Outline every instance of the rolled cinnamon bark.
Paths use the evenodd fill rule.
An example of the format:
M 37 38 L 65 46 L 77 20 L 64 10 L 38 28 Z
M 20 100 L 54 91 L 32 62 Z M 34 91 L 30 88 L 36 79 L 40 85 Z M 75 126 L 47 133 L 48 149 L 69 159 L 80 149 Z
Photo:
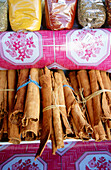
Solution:
M 65 99 L 64 94 L 62 81 L 62 77 L 60 73 L 56 72 L 54 73 L 55 81 L 56 82 L 58 87 L 57 86 L 58 96 L 58 101 L 59 105 L 61 105 L 65 106 Z M 66 130 L 66 134 L 68 134 L 72 133 L 72 131 L 69 123 L 67 118 L 66 107 L 59 107 L 60 112 L 62 117 L 63 122 L 66 129 L 65 132 Z
M 97 141 L 101 141 L 106 140 L 106 134 L 101 121 L 99 121 L 98 125 L 96 125 L 94 126 L 94 130 L 95 140 Z
M 2 117 L 3 118 L 6 113 L 7 115 L 7 71 L 5 70 L 0 70 L 0 121 Z
M 54 156 L 57 150 L 57 147 L 55 138 L 54 131 L 53 122 L 51 125 L 51 134 L 50 138 L 51 136 L 52 146 L 52 153 Z
M 16 100 L 13 111 L 10 115 L 9 119 L 11 123 L 19 125 L 21 124 L 21 121 L 23 117 L 24 113 L 24 107 L 25 103 L 26 93 L 27 86 L 25 86 L 21 88 L 17 91 L 16 96 Z M 18 74 L 18 79 L 17 88 L 21 86 L 22 85 L 27 82 L 29 74 L 29 69 L 21 69 L 19 73 Z
M 92 134 L 93 130 L 91 127 L 84 118 L 84 116 L 82 116 L 83 114 L 80 108 L 78 103 L 75 101 L 75 102 L 72 106 L 71 113 L 73 117 L 74 122 L 77 130 L 76 132 L 76 136 L 78 136 L 82 139 L 87 137 L 88 139 L 89 134 L 88 136 L 89 133 Z
M 71 85 L 73 88 L 76 95 L 77 100 L 80 101 L 81 101 L 81 97 L 79 91 L 79 84 L 77 78 L 76 71 L 73 71 L 69 73 L 69 77 L 70 79 Z M 83 105 L 81 105 L 83 104 L 79 102 L 79 105 L 84 115 L 84 119 L 85 117 L 85 109 Z
M 7 71 L 5 70 L 0 70 L 0 125 L 1 123 L 0 128 L 0 134 L 1 138 L 4 137 L 2 138 L 7 138 L 8 134 L 8 119 L 7 104 Z
M 69 77 L 71 82 L 71 84 L 75 92 L 75 93 L 79 94 L 79 86 L 77 78 L 76 71 L 73 71 L 69 73 Z
M 91 127 L 84 118 L 84 116 L 81 110 L 79 105 L 76 100 L 74 95 L 70 87 L 69 87 L 65 86 L 64 89 L 65 98 L 66 106 L 68 111 L 71 110 L 71 113 L 75 123 L 76 127 L 78 131 L 78 135 L 77 133 L 78 136 L 80 132 L 83 131 L 83 135 L 85 133 L 89 134 L 87 133 L 92 133 L 92 129 Z M 63 71 L 59 70 L 59 72 L 62 76 L 63 85 L 67 85 L 69 86 L 69 85 Z M 83 137 L 81 136 L 80 136 L 81 138 Z
M 73 93 L 71 89 L 68 87 L 66 86 L 62 89 L 64 90 L 65 102 L 67 110 L 68 115 L 69 114 L 71 110 L 71 108 L 74 102 L 75 102 L 75 98 Z M 61 75 L 62 77 L 62 81 L 63 85 L 68 85 L 69 87 L 69 84 L 67 80 L 63 71 L 62 70 L 58 70 L 58 71 Z
M 79 84 L 79 85 L 82 91 L 82 87 L 83 89 L 83 96 L 86 97 L 90 95 L 91 93 L 90 85 L 88 77 L 87 72 L 86 70 L 80 70 L 79 72 L 78 70 L 77 76 Z M 94 126 L 94 121 L 93 106 L 92 99 L 90 99 L 90 100 L 86 102 L 86 105 L 88 113 L 88 120 L 92 127 Z
M 23 138 L 26 138 L 26 140 L 34 140 L 38 135 L 39 125 L 40 109 L 40 96 L 39 87 L 34 83 L 34 81 L 38 83 L 39 85 L 39 69 L 35 68 L 32 68 L 30 71 L 30 75 L 31 79 L 33 82 L 31 82 L 28 84 L 27 91 L 25 106 L 24 112 L 24 116 L 22 120 L 22 127 L 23 125 L 22 134 Z
M 52 103 L 54 107 L 55 106 L 52 110 L 54 111 L 52 111 L 53 119 L 54 131 L 55 137 L 57 148 L 58 149 L 62 148 L 63 146 L 64 148 L 63 135 L 62 137 L 63 132 L 61 119 L 60 116 L 60 112 L 59 107 L 55 107 L 58 106 L 59 106 L 59 100 L 58 91 L 58 87 L 54 79 L 52 80 L 53 82 L 54 87 L 53 85 L 52 99 Z
M 96 95 L 98 96 L 93 97 L 93 106 L 94 122 L 94 129 L 96 129 L 95 131 L 95 139 L 98 140 L 105 140 L 105 131 L 101 121 L 101 117 L 103 113 L 102 112 L 101 104 L 100 99 L 101 101 L 101 95 Z M 93 93 L 99 90 L 99 86 L 97 81 L 96 72 L 95 70 L 91 70 L 90 72 L 89 70 L 90 84 L 92 93 Z M 103 136 L 100 134 L 102 133 L 100 133 L 98 128 L 101 128 L 99 129 L 103 132 Z M 96 128 L 95 127 L 96 125 Z
M 107 119 L 111 118 L 110 109 L 110 107 L 109 107 L 107 99 L 106 94 L 107 93 L 103 92 L 102 99 L 102 107 L 105 118 L 106 119 Z M 101 88 L 101 89 L 105 89 L 102 79 L 101 75 L 99 70 L 96 70 L 96 73 L 97 79 Z
M 111 134 L 109 126 L 109 122 L 105 122 L 105 125 L 107 137 L 108 140 L 111 140 Z
M 106 73 L 105 71 L 101 71 L 101 75 L 103 84 L 105 89 L 111 90 L 111 83 L 110 79 Z M 110 114 L 109 112 L 111 118 L 111 92 L 106 92 L 106 96 L 108 101 L 108 104 L 110 108 Z M 111 121 L 109 121 L 108 123 L 110 130 L 111 128 Z
M 12 124 L 9 120 L 9 118 L 14 106 L 14 102 L 16 89 L 17 79 L 17 74 L 16 70 L 8 70 L 8 89 L 12 89 L 14 91 L 8 91 L 8 113 L 9 111 L 8 118 L 8 132 L 9 142 L 15 144 L 19 144 L 21 140 L 20 136 L 19 127 L 18 125 L 14 124 Z
M 94 125 L 98 125 L 99 121 L 101 120 L 102 112 L 101 104 L 100 99 L 101 101 L 101 95 L 96 95 L 98 96 L 93 97 L 92 101 L 93 99 L 93 109 L 94 121 Z M 90 84 L 90 85 L 92 93 L 93 93 L 99 90 L 99 86 L 97 80 L 96 74 L 95 70 L 91 70 L 90 72 L 89 70 Z
M 46 69 L 48 68 L 46 66 L 43 74 L 40 78 L 40 86 L 42 87 L 41 91 L 42 101 L 43 114 L 42 127 L 42 132 L 40 141 L 40 145 L 36 155 L 35 158 L 35 159 L 39 157 L 42 153 L 50 136 L 51 132 L 52 115 L 52 110 L 51 108 L 47 110 L 46 108 L 46 107 L 50 107 L 52 103 L 51 96 L 51 91 L 52 87 L 51 82 L 51 77 L 50 70 Z M 44 110 L 45 108 L 46 110 Z
M 79 139 L 78 130 L 76 127 L 73 117 L 71 115 L 71 124 L 73 129 L 74 135 L 75 133 L 75 138 L 78 139 Z

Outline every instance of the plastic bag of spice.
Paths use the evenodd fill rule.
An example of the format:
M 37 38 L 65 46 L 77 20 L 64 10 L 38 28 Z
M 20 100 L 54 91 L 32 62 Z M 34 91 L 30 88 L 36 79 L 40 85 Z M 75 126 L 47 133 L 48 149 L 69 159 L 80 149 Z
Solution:
M 45 6 L 46 22 L 47 28 L 52 30 L 56 30 L 71 29 L 73 27 L 75 16 L 76 10 L 77 0 L 45 0 Z
M 107 11 L 107 21 L 108 25 L 110 25 L 111 27 L 111 0 L 105 0 L 106 7 Z
M 0 0 L 0 31 L 6 31 L 7 29 L 8 22 L 7 19 L 7 9 L 8 11 L 7 7 L 8 8 L 7 4 L 7 0 Z
M 104 5 L 102 1 L 103 0 L 79 0 L 78 5 L 78 20 L 80 25 L 84 27 L 89 26 L 91 28 L 98 28 L 102 26 L 105 22 L 106 17 L 106 13 Z
M 9 17 L 10 23 L 12 30 L 16 31 L 23 30 L 35 31 L 40 29 L 41 23 L 41 0 L 9 0 Z

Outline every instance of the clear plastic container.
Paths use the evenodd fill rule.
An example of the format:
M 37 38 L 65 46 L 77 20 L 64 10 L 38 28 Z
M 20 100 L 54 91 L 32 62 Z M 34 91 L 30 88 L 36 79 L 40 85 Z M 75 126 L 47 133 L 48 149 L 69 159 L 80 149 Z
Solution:
M 111 0 L 105 0 L 106 7 L 107 11 L 107 22 L 110 27 L 111 25 Z
M 9 0 L 9 18 L 11 27 L 13 31 L 26 30 L 31 31 L 35 31 L 40 30 L 41 24 L 41 0 Z
M 77 0 L 45 0 L 45 8 L 46 18 L 46 22 L 47 28 L 52 30 L 56 30 L 71 29 L 73 27 L 75 16 L 76 10 Z
M 88 26 L 89 24 L 90 26 L 90 28 L 98 28 L 102 26 L 105 22 L 106 18 L 106 14 L 105 7 L 102 1 L 103 0 L 79 0 L 78 3 L 78 20 L 80 25 L 84 27 Z
M 0 0 L 0 31 L 6 31 L 7 29 L 8 24 L 7 17 L 7 13 L 8 9 L 7 0 Z

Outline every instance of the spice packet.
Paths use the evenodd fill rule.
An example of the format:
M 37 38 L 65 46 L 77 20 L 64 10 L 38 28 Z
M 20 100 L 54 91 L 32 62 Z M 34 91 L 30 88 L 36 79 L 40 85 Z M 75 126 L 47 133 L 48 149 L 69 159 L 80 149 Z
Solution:
M 0 0 L 0 31 L 6 31 L 7 29 L 8 22 L 7 19 L 7 8 L 8 10 L 7 0 Z
M 56 0 L 50 1 L 52 0 L 46 0 L 45 2 L 45 6 L 46 20 L 47 28 L 53 30 L 72 29 L 71 28 L 73 27 L 75 16 L 76 10 L 77 0 L 58 0 L 54 1 Z
M 88 24 L 90 24 L 90 28 L 98 28 L 102 26 L 105 22 L 106 16 L 105 8 L 103 3 L 102 0 L 79 0 L 78 5 L 78 21 L 80 25 L 84 27 L 88 26 Z

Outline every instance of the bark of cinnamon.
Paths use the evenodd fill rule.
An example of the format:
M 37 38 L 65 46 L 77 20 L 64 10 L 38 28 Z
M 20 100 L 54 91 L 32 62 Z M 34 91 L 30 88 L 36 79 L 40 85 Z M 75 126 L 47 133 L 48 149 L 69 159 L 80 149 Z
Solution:
M 9 119 L 11 123 L 19 125 L 21 124 L 21 121 L 23 117 L 24 113 L 24 107 L 25 103 L 26 93 L 27 86 L 25 86 L 21 88 L 17 91 L 16 96 L 16 98 L 14 107 L 13 111 L 10 115 Z M 17 88 L 19 87 L 28 81 L 29 71 L 29 69 L 22 69 L 18 71 L 18 79 Z
M 19 126 L 15 124 L 12 124 L 9 120 L 10 114 L 11 114 L 14 107 L 14 102 L 16 91 L 17 78 L 17 74 L 16 70 L 8 70 L 8 89 L 12 89 L 14 91 L 8 91 L 8 113 L 9 111 L 8 118 L 8 132 L 9 142 L 15 144 L 19 144 L 21 140 Z
M 2 138 L 7 138 L 8 136 L 8 119 L 7 104 L 7 71 L 5 70 L 0 70 L 0 139 L 1 137 L 0 141 Z
M 28 84 L 27 91 L 25 106 L 24 112 L 24 116 L 22 120 L 22 137 L 26 139 L 24 140 L 31 140 L 29 141 L 36 139 L 36 138 L 38 135 L 39 125 L 40 109 L 40 96 L 39 87 L 34 83 L 38 83 L 39 85 L 39 69 L 35 68 L 33 68 L 30 70 L 30 74 L 31 80 L 34 82 L 31 82 Z
M 78 70 L 77 76 L 79 84 L 79 86 L 82 92 L 82 88 L 83 90 L 83 96 L 86 97 L 90 95 L 91 94 L 90 83 L 88 78 L 87 71 L 85 70 L 80 70 L 79 72 Z M 94 120 L 93 107 L 93 106 L 92 99 L 88 101 L 87 100 L 86 105 L 88 113 L 87 118 L 88 118 L 88 122 L 90 123 L 93 128 L 94 124 Z
M 57 85 L 58 87 L 57 86 L 58 95 L 58 99 L 59 105 L 65 106 L 63 107 L 59 107 L 60 112 L 62 117 L 63 122 L 66 129 L 66 131 L 65 129 L 66 134 L 71 134 L 72 132 L 70 125 L 68 121 L 66 109 L 65 104 L 64 89 L 63 91 L 62 77 L 60 73 L 56 72 L 54 73 L 55 83 L 57 83 L 56 87 Z
M 103 113 L 102 112 L 101 101 L 100 103 L 101 99 L 101 95 L 96 95 L 98 96 L 93 97 L 93 105 L 94 121 L 94 129 L 96 129 L 95 131 L 95 139 L 98 140 L 105 140 L 106 138 L 106 136 L 104 128 L 101 121 L 101 117 Z M 96 72 L 95 70 L 91 70 L 90 72 L 89 70 L 90 84 L 92 93 L 93 93 L 99 90 L 99 86 L 97 81 Z M 101 134 L 100 130 L 101 132 L 102 130 L 102 136 Z M 96 128 L 95 127 L 96 125 Z
M 50 70 L 47 69 L 47 67 L 45 67 L 44 72 L 41 74 L 43 74 L 40 78 L 40 86 L 42 87 L 41 91 L 42 101 L 43 117 L 42 124 L 42 132 L 40 141 L 40 145 L 36 155 L 35 158 L 35 159 L 39 157 L 39 155 L 40 157 L 45 147 L 47 142 L 50 137 L 51 131 L 52 115 L 52 110 L 51 108 L 47 110 L 43 110 L 47 107 L 50 107 L 52 103 L 51 96 L 52 91 L 51 93 L 52 86 L 51 83 L 51 77 Z
M 60 110 L 58 106 L 59 106 L 59 100 L 58 91 L 58 87 L 53 77 L 52 78 L 53 89 L 52 94 L 52 106 L 56 106 L 52 108 L 52 112 L 53 122 L 54 130 L 55 138 L 57 149 L 63 148 L 64 146 L 63 137 L 62 133 L 63 134 L 62 124 L 60 116 Z
M 88 133 L 92 133 L 92 129 L 91 127 L 84 118 L 84 116 L 76 99 L 75 98 L 75 97 L 70 87 L 65 86 L 64 88 L 65 100 L 66 106 L 69 113 L 71 110 L 71 114 L 74 120 L 74 122 L 78 131 L 78 133 L 76 133 L 78 137 L 79 136 L 81 139 L 82 137 L 83 139 L 84 133 L 86 137 L 86 132 L 88 136 Z M 63 71 L 59 70 L 59 72 L 62 76 L 63 85 L 67 85 L 69 86 L 68 82 Z

